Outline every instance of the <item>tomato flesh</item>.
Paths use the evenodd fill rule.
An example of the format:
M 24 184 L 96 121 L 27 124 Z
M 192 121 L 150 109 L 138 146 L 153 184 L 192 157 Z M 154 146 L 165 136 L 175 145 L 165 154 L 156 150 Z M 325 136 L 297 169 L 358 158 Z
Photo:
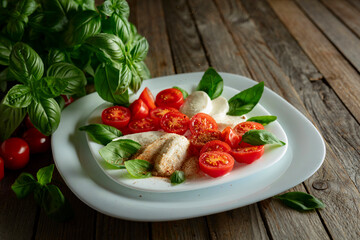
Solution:
M 160 123 L 161 128 L 166 132 L 171 133 L 175 133 L 181 135 L 182 135 L 187 131 L 189 124 L 190 119 L 184 114 L 183 114 L 179 112 L 168 112 L 161 118 Z
M 125 127 L 129 122 L 131 117 L 131 113 L 129 109 L 125 107 L 119 106 L 112 106 L 114 107 L 105 108 L 107 109 L 103 110 L 101 118 L 102 118 L 102 122 L 107 125 L 112 126 L 119 129 Z
M 0 156 L 0 179 L 1 181 L 4 177 L 4 161 Z
M 40 153 L 45 152 L 49 150 L 51 145 L 51 141 L 49 136 L 46 136 L 40 132 L 40 131 L 35 128 L 30 128 L 24 133 L 22 138 L 28 143 L 30 149 L 30 153 Z
M 224 175 L 232 170 L 234 165 L 234 158 L 229 154 L 224 152 L 214 151 L 210 151 L 204 153 L 200 155 L 199 162 L 199 166 L 202 171 L 208 175 L 215 178 L 215 177 L 219 177 Z
M 145 132 L 150 131 L 154 131 L 158 129 L 154 120 L 148 117 L 147 117 L 145 118 L 144 118 L 132 121 L 129 123 L 128 127 L 130 131 L 130 132 L 135 133 Z
M 130 106 L 130 110 L 132 115 L 132 119 L 134 120 L 136 119 L 140 119 L 148 116 L 149 112 L 149 108 L 148 107 L 142 99 L 136 99 Z
M 214 130 L 207 130 L 195 134 L 190 137 L 190 150 L 192 154 L 197 155 L 199 154 L 202 148 L 203 147 L 204 147 L 206 143 L 211 141 L 214 140 L 218 140 L 221 138 L 221 134 L 220 131 Z
M 231 148 L 235 148 L 238 147 L 241 140 L 241 136 L 230 127 L 227 127 L 222 131 L 221 136 L 222 140 L 228 144 Z
M 209 115 L 204 113 L 198 113 L 191 118 L 189 127 L 192 134 L 195 134 L 202 131 L 209 130 L 217 130 L 218 128 L 216 121 Z
M 30 156 L 29 145 L 23 139 L 14 137 L 15 138 L 10 138 L 6 140 L 1 144 L 0 149 L 0 156 L 3 158 L 5 167 L 9 169 L 15 170 L 20 169 L 26 166 L 26 165 L 29 161 L 29 154 Z
M 180 112 L 176 109 L 171 107 L 158 107 L 152 110 L 151 109 L 149 116 L 153 119 L 154 119 L 156 123 L 160 126 L 160 121 L 161 119 L 166 113 L 171 112 Z
M 264 153 L 264 145 L 254 146 L 249 145 L 246 147 L 241 147 L 234 149 L 231 150 L 230 154 L 234 157 L 237 162 L 242 163 L 250 164 L 261 157 Z
M 218 140 L 213 140 L 211 141 L 206 143 L 202 148 L 200 152 L 200 155 L 205 152 L 213 151 L 226 152 L 226 153 L 230 152 L 231 148 L 228 144 L 222 141 Z
M 240 136 L 244 135 L 244 133 L 250 130 L 263 130 L 264 128 L 265 127 L 261 124 L 256 122 L 247 121 L 249 122 L 244 122 L 237 124 L 234 128 L 234 129 Z
M 180 90 L 172 88 L 168 89 L 166 89 L 158 93 L 156 97 L 155 104 L 159 107 L 172 107 L 177 109 L 181 108 L 180 107 L 184 102 L 184 100 L 182 92 Z
M 151 110 L 156 108 L 156 107 L 153 94 L 151 92 L 148 87 L 146 87 L 141 94 L 139 98 L 140 99 L 146 104 L 150 111 Z

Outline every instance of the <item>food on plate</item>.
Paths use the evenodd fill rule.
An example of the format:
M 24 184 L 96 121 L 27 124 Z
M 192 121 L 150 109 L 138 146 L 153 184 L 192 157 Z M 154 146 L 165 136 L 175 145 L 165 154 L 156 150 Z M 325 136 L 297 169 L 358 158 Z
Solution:
M 249 144 L 246 146 L 240 146 L 231 150 L 231 154 L 237 162 L 249 164 L 260 158 L 264 153 L 264 145 L 254 146 L 253 146 Z
M 231 151 L 231 147 L 225 142 L 218 140 L 213 140 L 208 142 L 201 148 L 200 155 L 204 153 L 205 152 L 211 151 L 215 151 L 226 152 L 227 153 Z
M 189 128 L 191 133 L 194 134 L 208 130 L 217 130 L 218 128 L 216 121 L 209 115 L 204 113 L 198 113 L 191 118 Z
M 191 117 L 200 112 L 206 113 L 209 114 L 212 110 L 212 103 L 210 98 L 205 92 L 201 91 L 195 91 L 195 92 L 189 95 L 183 105 L 181 106 L 180 111 L 190 117 Z
M 159 138 L 165 134 L 164 132 L 156 131 L 148 131 L 150 132 L 138 133 L 130 134 L 113 139 L 113 141 L 115 141 L 121 139 L 129 139 L 139 143 L 142 147 L 141 149 L 145 148 L 145 147 Z
M 181 91 L 177 89 L 171 88 L 163 90 L 157 94 L 155 104 L 159 107 L 172 107 L 178 109 L 183 105 L 184 101 L 183 95 Z
M 208 152 L 202 153 L 199 159 L 199 166 L 202 171 L 210 176 L 214 177 L 218 177 L 222 176 L 231 171 L 234 165 L 234 158 L 229 154 L 224 152 L 216 151 L 212 151 Z
M 115 106 L 107 108 L 103 111 L 101 117 L 102 121 L 104 124 L 112 126 L 119 129 L 126 126 L 129 122 L 131 117 L 131 113 L 129 109 L 125 107 L 121 106 Z
M 145 117 L 140 119 L 134 120 L 129 123 L 128 128 L 129 129 L 131 133 L 139 133 L 144 132 L 153 131 L 157 130 L 157 126 L 155 120 L 149 117 Z

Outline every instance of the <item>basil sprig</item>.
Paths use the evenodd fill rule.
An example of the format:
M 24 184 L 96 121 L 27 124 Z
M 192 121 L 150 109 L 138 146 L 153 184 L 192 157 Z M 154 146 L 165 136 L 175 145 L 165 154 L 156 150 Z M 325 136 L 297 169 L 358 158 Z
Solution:
M 280 200 L 285 204 L 285 205 L 298 211 L 307 211 L 325 207 L 325 205 L 322 201 L 311 195 L 303 192 L 289 192 L 284 194 L 273 197 Z
M 252 87 L 242 91 L 234 96 L 228 101 L 229 105 L 229 110 L 227 114 L 228 115 L 236 116 L 240 116 L 249 112 L 254 108 L 259 101 L 261 97 L 264 90 L 264 82 L 261 82 Z
M 184 182 L 185 180 L 185 175 L 183 171 L 176 170 L 170 177 L 170 180 L 173 185 L 180 184 Z
M 222 77 L 218 74 L 214 68 L 211 67 L 207 69 L 198 85 L 196 90 L 198 91 L 202 91 L 206 92 L 211 99 L 214 99 L 218 97 L 222 94 L 223 90 L 223 81 Z
M 99 152 L 103 159 L 107 162 L 113 165 L 118 166 L 123 164 L 125 160 L 126 160 L 136 153 L 141 147 L 142 146 L 138 143 L 132 140 L 128 139 L 119 139 L 121 140 L 113 141 L 109 142 L 106 146 L 100 149 Z
M 274 121 L 276 121 L 277 117 L 275 116 L 254 116 L 256 117 L 252 117 L 246 120 L 249 121 L 256 122 L 262 124 L 264 126 L 265 126 Z
M 120 137 L 122 136 L 122 132 L 116 128 L 108 125 L 102 124 L 91 124 L 89 125 L 80 127 L 79 130 L 84 131 L 85 131 L 91 136 L 92 140 L 98 143 L 103 145 L 107 145 L 109 143 L 115 138 Z
M 171 87 L 178 90 L 182 92 L 183 97 L 185 100 L 188 96 L 189 95 L 187 91 L 179 87 L 175 86 L 173 87 Z
M 258 145 L 273 144 L 286 145 L 286 143 L 282 141 L 281 141 L 273 134 L 265 130 L 248 130 L 242 137 L 242 142 L 248 143 L 252 145 Z
M 132 177 L 137 178 L 147 178 L 152 176 L 151 171 L 153 166 L 152 165 L 152 164 L 147 161 L 138 159 L 133 159 L 135 160 L 128 160 L 124 162 L 125 167 L 128 172 Z
M 54 163 L 48 166 L 40 169 L 37 173 L 37 181 L 30 173 L 21 173 L 12 185 L 11 187 L 13 191 L 19 199 L 25 198 L 27 196 L 32 193 L 34 194 L 34 198 L 37 203 L 45 212 L 49 216 L 58 221 L 67 221 L 73 217 L 73 212 L 71 207 L 58 187 L 49 183 L 51 183 L 54 167 Z

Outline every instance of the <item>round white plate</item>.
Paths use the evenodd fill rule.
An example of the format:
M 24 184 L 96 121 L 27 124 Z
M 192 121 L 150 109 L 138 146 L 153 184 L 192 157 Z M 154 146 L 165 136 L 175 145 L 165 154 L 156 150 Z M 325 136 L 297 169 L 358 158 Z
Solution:
M 258 173 L 232 182 L 196 190 L 181 192 L 156 193 L 137 190 L 123 186 L 112 180 L 99 166 L 90 152 L 85 133 L 77 129 L 86 123 L 90 112 L 97 108 L 101 100 L 96 93 L 91 94 L 76 101 L 65 109 L 62 114 L 62 118 L 58 130 L 52 135 L 52 147 L 55 164 L 67 185 L 82 201 L 91 207 L 103 213 L 111 216 L 130 220 L 147 221 L 161 221 L 182 219 L 212 214 L 248 205 L 280 193 L 302 182 L 312 175 L 321 165 L 325 156 L 325 145 L 321 136 L 314 126 L 301 113 L 279 96 L 270 90 L 265 88 L 260 104 L 273 115 L 278 116 L 278 121 L 286 133 L 288 140 L 288 148 L 283 158 L 270 167 Z M 174 85 L 185 85 L 190 81 L 198 81 L 204 73 L 190 73 L 159 78 L 145 81 L 142 87 L 151 86 L 154 82 L 166 79 Z M 228 87 L 237 89 L 241 81 L 242 89 L 252 87 L 256 82 L 242 76 L 224 73 L 220 73 Z
M 87 138 L 90 150 L 94 158 L 109 177 L 119 184 L 138 190 L 154 192 L 177 192 L 194 190 L 232 182 L 249 176 L 262 171 L 273 165 L 283 157 L 286 151 L 288 146 L 270 145 L 266 145 L 264 155 L 258 160 L 251 164 L 241 164 L 236 162 L 232 171 L 228 174 L 219 178 L 213 178 L 205 175 L 195 178 L 187 180 L 183 183 L 175 186 L 170 183 L 169 179 L 155 177 L 143 179 L 135 179 L 128 176 L 126 169 L 119 169 L 107 163 L 99 154 L 99 150 L 104 146 L 93 141 L 89 138 Z M 162 89 L 173 87 L 175 82 L 172 77 L 164 78 L 152 82 L 150 89 L 155 97 Z M 101 114 L 103 110 L 112 105 L 101 100 L 97 108 L 94 109 L 90 115 L 86 124 L 97 123 L 101 123 Z M 272 133 L 287 144 L 287 138 L 285 132 L 277 121 L 265 126 L 266 130 Z M 241 90 L 247 89 L 242 84 L 246 82 L 239 81 L 236 89 L 226 86 L 224 88 L 222 96 L 228 99 L 237 94 Z M 196 79 L 192 78 L 187 80 L 187 84 L 176 84 L 190 93 L 194 91 L 201 78 Z M 246 116 L 249 118 L 255 116 L 272 115 L 264 108 L 259 104 Z M 143 86 L 133 98 L 134 99 L 138 98 L 144 87 Z M 225 79 L 224 85 L 228 84 Z

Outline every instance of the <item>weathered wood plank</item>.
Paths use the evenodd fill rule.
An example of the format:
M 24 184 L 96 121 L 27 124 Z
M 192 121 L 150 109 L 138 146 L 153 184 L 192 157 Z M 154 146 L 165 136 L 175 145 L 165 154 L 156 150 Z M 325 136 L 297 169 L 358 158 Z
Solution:
M 313 62 L 320 72 L 324 75 L 326 79 L 351 112 L 356 118 L 359 123 L 360 121 L 360 77 L 356 71 L 342 56 L 326 38 L 293 2 L 280 0 L 268 0 L 271 6 L 287 28 Z
M 351 4 L 346 1 L 330 0 L 321 0 L 324 5 L 325 5 L 340 19 L 359 37 L 360 37 L 360 11 L 352 6 Z
M 356 0 L 347 0 L 347 2 L 348 2 L 354 7 L 358 10 L 360 11 L 360 1 Z

